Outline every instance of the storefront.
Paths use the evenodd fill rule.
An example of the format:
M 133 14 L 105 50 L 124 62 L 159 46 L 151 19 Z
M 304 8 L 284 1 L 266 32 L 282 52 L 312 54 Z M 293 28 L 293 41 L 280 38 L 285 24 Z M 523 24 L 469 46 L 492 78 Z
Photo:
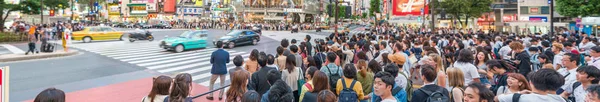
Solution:
M 109 20 L 113 22 L 117 22 L 121 21 L 120 13 L 119 9 L 120 11 L 119 5 L 117 4 L 108 4 L 107 10 L 108 14 L 108 20 Z
M 130 12 L 128 16 L 127 17 L 127 21 L 140 22 L 145 22 L 147 19 L 148 12 L 147 9 L 146 4 L 127 4 L 127 5 L 129 8 L 129 12 Z
M 488 32 L 492 30 L 495 30 L 496 28 L 495 24 L 496 20 L 496 19 L 493 15 L 489 14 L 491 15 L 484 15 L 477 19 L 477 25 L 479 28 L 479 30 L 481 30 L 487 33 Z

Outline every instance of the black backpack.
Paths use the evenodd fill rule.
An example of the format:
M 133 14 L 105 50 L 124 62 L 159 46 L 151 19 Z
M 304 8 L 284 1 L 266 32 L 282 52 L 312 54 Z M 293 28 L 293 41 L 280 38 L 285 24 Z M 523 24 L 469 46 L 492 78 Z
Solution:
M 428 95 L 428 96 L 425 102 L 449 102 L 449 98 L 448 96 L 443 94 L 442 91 L 442 89 L 439 89 L 433 92 L 432 91 L 424 90 L 423 88 L 419 89 L 417 89 L 423 92 Z
M 331 72 L 330 68 L 326 65 L 325 66 L 327 69 L 329 73 L 329 83 L 331 87 L 331 89 L 334 93 L 335 92 L 337 84 L 337 82 L 341 77 L 341 76 L 337 70 L 336 73 L 331 73 Z M 340 70 L 339 68 L 338 70 Z

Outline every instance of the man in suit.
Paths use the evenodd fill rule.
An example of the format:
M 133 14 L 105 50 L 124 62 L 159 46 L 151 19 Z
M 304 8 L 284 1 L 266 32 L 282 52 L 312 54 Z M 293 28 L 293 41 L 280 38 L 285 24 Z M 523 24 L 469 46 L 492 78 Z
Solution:
M 261 96 L 269 90 L 271 86 L 268 81 L 267 73 L 271 70 L 278 70 L 274 67 L 271 67 L 267 66 L 267 62 L 269 64 L 273 64 L 275 59 L 273 58 L 275 57 L 269 57 L 264 53 L 266 52 L 260 52 L 257 60 L 258 64 L 262 67 L 257 71 L 252 74 L 250 81 L 248 85 L 248 89 L 257 91 Z M 268 55 L 271 56 L 273 55 Z
M 229 55 L 229 53 L 223 49 L 223 43 L 222 41 L 218 41 L 216 44 L 216 45 L 219 49 L 215 51 L 211 54 L 210 62 L 212 65 L 211 73 L 212 75 L 210 80 L 209 89 L 212 90 L 214 89 L 214 84 L 217 78 L 220 78 L 220 85 L 221 87 L 225 85 L 225 79 L 227 72 L 227 68 L 226 64 L 230 62 Z M 221 90 L 219 94 L 219 100 L 223 100 L 222 99 L 224 93 L 224 90 Z M 213 100 L 213 93 L 210 93 L 207 97 L 208 100 Z
M 426 102 L 429 97 L 429 94 L 426 94 L 425 91 L 428 91 L 432 93 L 436 92 L 440 92 L 447 98 L 445 99 L 449 99 L 449 94 L 448 90 L 435 84 L 433 81 L 436 79 L 437 73 L 431 65 L 424 65 L 422 66 L 421 67 L 421 78 L 423 79 L 424 85 L 419 89 L 414 91 L 413 94 L 411 101 L 412 102 Z

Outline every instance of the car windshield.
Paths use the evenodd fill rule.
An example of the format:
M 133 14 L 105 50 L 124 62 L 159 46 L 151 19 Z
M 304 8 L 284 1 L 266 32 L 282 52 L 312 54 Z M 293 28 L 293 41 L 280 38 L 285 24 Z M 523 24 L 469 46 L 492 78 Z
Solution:
M 191 36 L 193 33 L 192 31 L 187 31 L 178 36 L 179 37 L 183 38 L 187 38 Z
M 236 30 L 234 31 L 232 31 L 227 34 L 227 36 L 236 36 L 241 32 L 243 31 Z

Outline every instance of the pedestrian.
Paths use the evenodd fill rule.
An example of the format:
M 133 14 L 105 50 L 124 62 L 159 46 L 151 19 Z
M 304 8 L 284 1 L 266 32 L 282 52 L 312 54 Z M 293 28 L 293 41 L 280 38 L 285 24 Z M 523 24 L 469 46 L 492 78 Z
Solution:
M 60 90 L 61 89 L 52 88 L 48 88 L 39 93 L 35 98 L 33 102 L 65 102 L 66 97 L 64 91 Z
M 251 52 L 249 57 L 248 60 L 245 61 L 245 65 L 244 67 L 249 73 L 253 73 L 259 70 L 259 65 L 257 61 L 258 61 L 259 51 L 257 49 L 253 49 Z
M 171 84 L 173 80 L 171 77 L 162 75 L 154 78 L 153 79 L 153 84 L 152 88 L 150 92 L 147 96 L 142 99 L 142 102 L 160 102 L 164 100 L 169 94 L 169 90 L 171 86 Z
M 67 27 L 68 28 L 64 29 L 64 33 L 62 33 L 63 35 L 61 36 L 62 40 L 62 45 L 65 52 L 68 52 L 68 49 L 67 44 L 70 44 L 71 42 L 72 29 L 71 25 L 67 25 Z
M 243 70 L 238 70 L 230 74 L 232 75 L 231 86 L 227 91 L 226 97 L 227 96 L 226 102 L 238 102 L 242 100 L 243 98 L 243 94 L 247 91 L 247 84 L 249 76 L 248 72 Z M 240 57 L 240 62 L 242 62 L 242 60 Z
M 379 72 L 374 76 L 375 78 L 373 87 L 374 89 L 374 94 L 382 98 L 380 102 L 398 102 L 396 98 L 394 96 L 392 92 L 395 82 L 394 83 L 394 78 L 390 73 L 384 72 Z
M 565 85 L 565 80 L 563 80 L 563 76 L 554 70 L 550 69 L 541 69 L 528 75 L 529 82 L 532 90 L 528 91 L 522 91 L 518 93 L 510 94 L 497 95 L 494 101 L 497 102 L 552 102 L 565 102 L 567 101 L 553 90 L 558 90 L 564 83 Z M 467 88 L 467 95 L 470 91 Z
M 410 102 L 425 102 L 430 99 L 438 99 L 442 101 L 449 101 L 449 94 L 448 90 L 440 86 L 436 85 L 435 85 L 434 81 L 436 78 L 437 73 L 432 65 L 422 65 L 420 70 L 422 81 L 423 79 L 424 85 L 419 89 L 414 91 L 413 94 L 412 98 Z
M 164 102 L 192 102 L 192 98 L 190 97 L 189 96 L 191 92 L 192 88 L 192 80 L 193 82 L 191 75 L 187 73 L 179 73 L 181 74 L 177 74 L 174 80 L 173 85 L 170 92 L 169 96 L 164 99 Z
M 267 55 L 263 52 L 260 52 L 258 57 L 257 60 L 261 68 L 257 71 L 252 74 L 251 77 L 249 84 L 249 90 L 254 90 L 258 92 L 261 96 L 268 91 L 271 86 L 269 80 L 268 82 L 269 77 L 268 76 L 268 72 L 271 70 L 278 70 L 274 67 L 267 66 L 267 62 L 268 63 L 272 64 L 274 59 L 269 59 Z M 275 81 L 270 81 L 273 82 Z
M 468 86 L 467 87 L 464 93 L 465 93 L 464 102 L 494 102 L 494 94 L 488 88 L 483 85 L 479 83 L 473 83 Z M 506 102 L 510 102 L 512 101 L 508 101 Z
M 261 97 L 259 93 L 253 90 L 249 90 L 245 93 L 244 93 L 241 99 L 241 102 L 260 102 L 261 98 L 260 100 Z
M 577 82 L 574 83 L 571 87 L 567 87 L 563 93 L 560 95 L 563 97 L 567 97 L 573 102 L 584 102 L 587 96 L 586 95 L 587 91 L 584 91 L 589 88 L 587 87 L 593 84 L 598 84 L 600 76 L 600 70 L 597 68 L 593 66 L 582 66 L 577 69 Z
M 214 89 L 214 84 L 217 78 L 220 78 L 220 85 L 222 88 L 225 84 L 225 76 L 227 73 L 227 68 L 226 64 L 230 62 L 229 58 L 229 52 L 225 51 L 223 48 L 223 43 L 222 41 L 218 41 L 216 44 L 219 49 L 213 52 L 211 55 L 210 63 L 212 64 L 211 73 L 212 74 L 211 77 L 209 87 L 210 91 Z M 221 90 L 219 94 L 219 100 L 222 100 L 222 97 L 224 93 L 224 90 Z M 210 93 L 206 98 L 209 100 L 213 100 L 213 93 Z

